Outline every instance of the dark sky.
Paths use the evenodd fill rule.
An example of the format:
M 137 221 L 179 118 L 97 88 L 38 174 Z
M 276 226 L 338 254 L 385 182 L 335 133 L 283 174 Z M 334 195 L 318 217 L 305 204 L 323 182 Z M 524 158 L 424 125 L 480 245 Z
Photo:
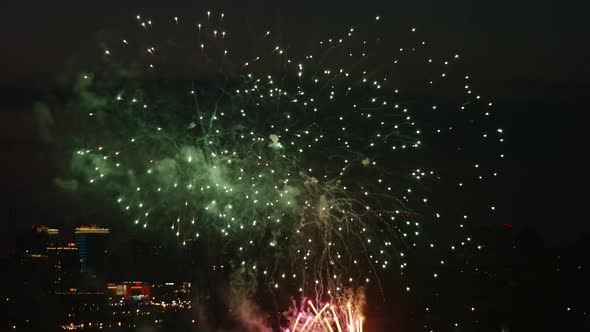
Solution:
M 384 34 L 415 26 L 433 46 L 459 50 L 482 94 L 494 97 L 505 125 L 509 147 L 505 176 L 507 189 L 503 198 L 506 221 L 518 226 L 533 225 L 554 241 L 571 240 L 590 230 L 585 212 L 588 164 L 585 160 L 587 125 L 582 116 L 587 109 L 584 96 L 590 86 L 590 68 L 586 63 L 590 58 L 588 11 L 581 5 L 583 1 L 508 0 L 326 1 L 195 1 L 186 2 L 145 0 L 141 1 L 102 0 L 98 1 L 7 1 L 2 2 L 0 10 L 0 151 L 2 170 L 0 177 L 5 197 L 0 214 L 3 230 L 0 240 L 3 252 L 16 231 L 56 218 L 55 212 L 47 212 L 53 196 L 50 184 L 54 172 L 49 166 L 52 156 L 40 144 L 30 106 L 63 68 L 69 58 L 91 47 L 99 30 L 124 30 L 138 13 L 156 18 L 198 17 L 207 9 L 226 12 L 228 31 L 247 25 L 256 29 L 268 26 L 282 33 L 291 43 L 305 45 L 310 38 L 317 40 L 371 20 L 377 14 L 382 17 Z

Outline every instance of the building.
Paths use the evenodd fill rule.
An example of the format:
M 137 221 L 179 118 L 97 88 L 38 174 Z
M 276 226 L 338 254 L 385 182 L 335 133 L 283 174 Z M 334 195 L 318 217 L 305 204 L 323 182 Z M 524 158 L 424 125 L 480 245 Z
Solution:
M 105 262 L 106 244 L 106 236 L 111 232 L 106 228 L 100 228 L 95 225 L 89 226 L 81 226 L 75 229 L 74 235 L 81 266 L 81 272 L 86 275 L 95 278 L 103 270 Z
M 116 284 L 111 283 L 107 285 L 107 301 L 117 303 L 117 302 L 134 303 L 143 303 L 147 304 L 150 303 L 151 297 L 150 296 L 151 284 L 143 282 L 135 281 L 130 282 L 129 281 Z
M 191 282 L 171 282 L 159 283 L 136 281 L 125 281 L 118 283 L 109 283 L 105 293 L 107 301 L 113 305 L 124 304 L 149 304 L 173 307 L 177 306 L 181 307 L 190 305 L 191 297 Z
M 46 248 L 47 260 L 50 270 L 50 277 L 51 289 L 55 292 L 62 292 L 75 286 L 80 276 L 80 260 L 76 244 L 72 242 L 63 243 L 58 241 L 48 243 Z
M 40 286 L 44 289 L 48 288 L 55 277 L 53 265 L 47 248 L 53 245 L 59 241 L 59 230 L 43 226 L 33 226 L 31 232 L 26 233 L 24 237 L 20 239 L 21 251 L 21 255 L 20 259 L 25 278 L 28 280 L 34 280 L 38 281 Z

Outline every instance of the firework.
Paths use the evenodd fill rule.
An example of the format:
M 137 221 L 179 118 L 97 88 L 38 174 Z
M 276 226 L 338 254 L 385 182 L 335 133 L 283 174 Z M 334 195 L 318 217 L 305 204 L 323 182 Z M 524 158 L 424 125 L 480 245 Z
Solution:
M 489 105 L 471 90 L 468 77 L 458 79 L 462 101 L 440 105 L 408 97 L 389 76 L 404 59 L 430 64 L 425 43 L 418 41 L 386 60 L 390 70 L 376 71 L 380 53 L 373 50 L 380 46 L 362 39 L 353 27 L 340 37 L 320 41 L 317 51 L 293 58 L 287 50 L 273 42 L 271 32 L 261 33 L 262 53 L 245 60 L 232 61 L 227 47 L 229 34 L 225 31 L 221 14 L 216 20 L 209 12 L 203 21 L 185 23 L 198 42 L 189 51 L 155 37 L 151 21 L 137 16 L 139 30 L 137 36 L 106 44 L 103 50 L 107 70 L 79 75 L 75 88 L 77 97 L 67 108 L 77 113 L 80 129 L 70 169 L 78 186 L 90 186 L 112 197 L 137 228 L 168 230 L 183 243 L 219 239 L 219 250 L 234 270 L 255 281 L 263 281 L 272 289 L 291 284 L 303 294 L 309 291 L 331 294 L 378 279 L 378 270 L 397 264 L 406 267 L 403 249 L 415 246 L 424 222 L 435 222 L 441 215 L 429 197 L 429 185 L 442 180 L 428 156 L 447 137 L 462 130 L 479 134 L 471 123 L 489 118 Z M 317 314 L 310 303 L 314 315 L 311 322 L 302 314 L 306 330 L 336 326 L 343 331 L 362 331 L 360 319 L 338 321 L 334 308 L 321 306 Z M 450 67 L 460 60 L 457 54 L 451 54 L 426 72 L 425 86 L 434 87 L 452 77 Z M 183 80 L 162 83 L 159 73 L 173 72 L 189 58 L 205 66 L 185 68 L 209 79 L 201 81 Z M 460 186 L 497 175 L 494 163 L 469 164 L 470 172 L 461 173 Z M 485 124 L 483 137 L 502 142 L 501 129 L 494 132 Z M 456 153 L 456 145 L 448 143 L 442 153 Z M 176 17 L 168 23 L 177 27 L 185 21 Z M 451 109 L 459 115 L 443 116 L 444 109 Z M 179 61 L 169 59 L 181 55 Z
M 286 332 L 340 332 L 362 332 L 363 328 L 364 318 L 359 310 L 360 304 L 353 305 L 350 301 L 343 305 L 335 305 L 331 303 L 326 303 L 322 305 L 314 305 L 312 301 L 307 301 L 305 305 L 299 310 L 294 313 L 294 321 L 290 327 L 284 330 Z

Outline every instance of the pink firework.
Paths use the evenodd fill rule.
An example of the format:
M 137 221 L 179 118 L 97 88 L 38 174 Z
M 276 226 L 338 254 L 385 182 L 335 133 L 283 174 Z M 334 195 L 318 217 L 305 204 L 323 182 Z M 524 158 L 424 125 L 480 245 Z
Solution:
M 356 310 L 349 301 L 345 307 L 326 303 L 321 307 L 314 305 L 312 301 L 307 301 L 307 305 L 300 310 L 290 328 L 283 331 L 288 332 L 362 332 L 364 319 L 359 310 Z

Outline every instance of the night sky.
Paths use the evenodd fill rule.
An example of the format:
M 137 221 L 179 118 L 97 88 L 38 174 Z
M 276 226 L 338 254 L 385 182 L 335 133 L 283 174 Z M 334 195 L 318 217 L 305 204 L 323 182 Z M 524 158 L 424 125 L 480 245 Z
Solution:
M 2 169 L 0 180 L 4 194 L 0 216 L 3 228 L 0 237 L 2 254 L 12 245 L 14 235 L 34 224 L 62 224 L 63 205 L 56 204 L 57 189 L 53 187 L 55 151 L 47 151 L 39 135 L 31 105 L 44 95 L 73 56 L 79 57 L 95 47 L 96 35 L 101 31 L 124 31 L 138 13 L 155 18 L 196 17 L 208 9 L 223 11 L 228 19 L 229 31 L 245 27 L 258 31 L 265 27 L 280 31 L 293 46 L 307 46 L 311 36 L 317 39 L 370 21 L 376 15 L 383 17 L 383 31 L 396 33 L 414 25 L 435 48 L 458 50 L 482 95 L 492 97 L 506 133 L 507 159 L 504 171 L 504 190 L 498 205 L 505 220 L 519 228 L 534 226 L 552 242 L 571 241 L 590 230 L 586 215 L 588 172 L 586 137 L 587 127 L 582 115 L 587 111 L 584 95 L 590 87 L 590 79 L 587 10 L 572 1 L 477 1 L 458 0 L 380 1 L 285 1 L 283 5 L 275 1 L 194 1 L 177 4 L 171 1 L 125 1 L 103 0 L 90 2 L 74 1 L 4 1 L 0 16 L 0 40 L 2 44 L 0 67 L 0 153 Z

